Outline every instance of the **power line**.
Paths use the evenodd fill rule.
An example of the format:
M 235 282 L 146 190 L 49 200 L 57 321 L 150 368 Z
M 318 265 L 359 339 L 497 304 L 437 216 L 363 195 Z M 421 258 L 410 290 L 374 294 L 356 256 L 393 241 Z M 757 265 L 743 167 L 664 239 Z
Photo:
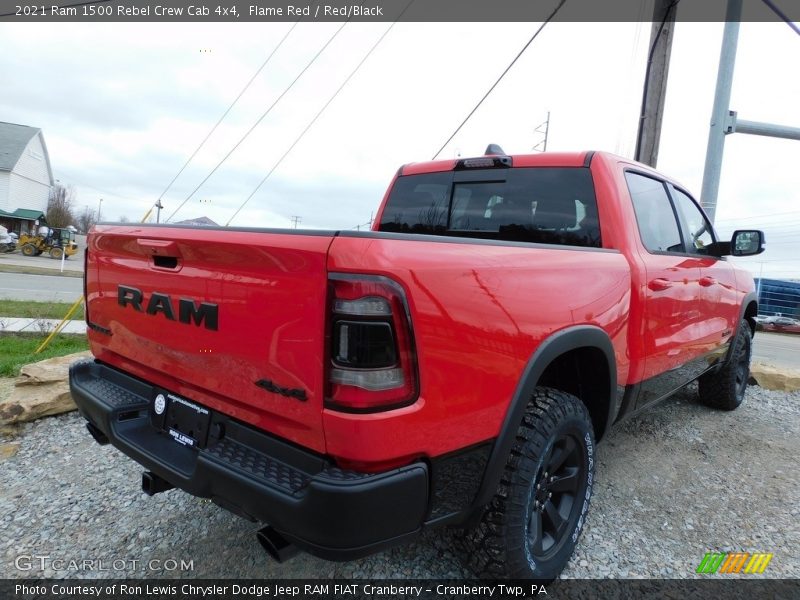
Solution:
M 796 262 L 800 263 L 800 259 L 791 258 L 793 259 L 776 259 L 760 260 L 754 259 L 756 260 L 747 261 L 755 264 L 761 263 L 782 262 Z
M 230 225 L 232 221 L 269 178 L 288 155 L 300 141 L 357 72 L 396 24 L 398 22 L 394 20 L 368 51 L 339 87 L 317 113 L 299 135 L 245 200 L 237 209 L 227 222 L 226 226 Z M 398 21 L 415 0 L 411 0 L 397 18 Z
M 771 213 L 759 215 L 754 215 L 744 216 L 718 220 L 717 223 L 721 222 L 740 221 L 746 219 L 756 219 L 775 216 L 780 216 L 794 214 L 800 215 L 800 211 L 790 211 L 775 213 Z
M 277 104 L 292 88 L 302 76 L 312 65 L 324 51 L 339 34 L 349 21 L 345 21 L 334 33 L 300 72 L 289 85 L 256 121 L 241 138 L 216 165 L 212 170 L 194 189 L 170 216 L 165 223 L 172 219 L 174 216 L 205 183 L 233 153 L 272 110 Z
M 452 140 L 487 98 L 508 72 L 550 21 L 551 21 L 564 5 L 567 0 L 561 0 L 556 7 L 532 36 L 498 78 L 485 94 L 442 146 L 433 156 L 431 160 L 435 160 L 436 158 Z
M 162 198 L 168 191 L 205 144 L 216 130 L 221 123 L 227 116 L 236 104 L 267 65 L 275 54 L 299 23 L 297 20 L 290 28 L 241 90 L 234 100 L 230 104 L 222 115 L 179 170 L 159 196 L 155 204 L 159 205 Z
M 792 30 L 800 36 L 800 28 L 789 19 L 789 17 L 784 13 L 770 0 L 763 0 L 764 3 L 784 21 L 787 23 Z
M 348 229 L 355 230 L 360 230 L 361 227 L 367 227 L 372 225 L 372 219 L 369 219 L 371 220 L 364 223 L 361 223 L 351 227 Z

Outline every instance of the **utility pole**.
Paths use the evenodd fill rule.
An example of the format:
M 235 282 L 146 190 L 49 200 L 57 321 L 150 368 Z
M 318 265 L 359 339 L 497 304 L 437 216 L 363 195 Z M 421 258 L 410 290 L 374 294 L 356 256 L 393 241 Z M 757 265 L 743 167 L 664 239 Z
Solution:
M 729 127 L 729 112 L 732 82 L 737 48 L 742 4 L 742 0 L 729 0 L 728 2 L 713 106 L 710 127 L 701 193 L 701 204 L 713 224 L 714 220 L 720 180 L 725 134 Z
M 97 222 L 100 222 L 101 218 L 101 211 L 103 199 L 101 198 L 100 197 L 99 202 L 97 216 Z
M 157 210 L 157 215 L 156 224 L 160 223 L 160 213 L 163 207 L 162 203 L 161 205 L 161 201 L 160 198 L 157 202 L 155 206 Z
M 299 216 L 291 216 L 290 218 L 293 223 L 295 229 L 297 229 L 298 223 L 303 219 Z
M 678 3 L 674 0 L 655 0 L 647 66 L 640 113 L 635 154 L 634 159 L 655 168 L 657 161 L 668 75 L 674 26 Z
M 535 145 L 532 149 L 534 150 L 538 150 L 540 146 L 542 147 L 540 151 L 542 152 L 546 152 L 548 139 L 550 118 L 550 110 L 547 113 L 547 118 L 545 122 L 536 127 L 534 131 L 536 133 L 541 133 L 544 135 L 544 139 Z M 544 127 L 544 130 L 541 128 Z
M 723 36 L 714 101 L 713 105 L 701 194 L 701 203 L 710 220 L 714 223 L 720 180 L 725 138 L 726 134 L 741 133 L 800 140 L 800 128 L 737 119 L 737 112 L 730 109 L 730 98 L 738 40 L 739 25 L 742 9 L 742 0 L 728 0 L 725 26 Z

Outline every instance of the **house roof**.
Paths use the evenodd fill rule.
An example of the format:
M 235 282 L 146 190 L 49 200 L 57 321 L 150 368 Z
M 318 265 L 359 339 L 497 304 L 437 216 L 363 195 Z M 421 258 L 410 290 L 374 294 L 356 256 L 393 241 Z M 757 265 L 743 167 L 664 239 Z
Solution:
M 29 220 L 37 220 L 43 218 L 46 214 L 41 211 L 37 210 L 17 208 L 12 215 L 18 218 Z
M 11 171 L 17 163 L 31 139 L 40 132 L 40 129 L 23 125 L 4 122 L 0 122 L 0 170 Z
M 175 224 L 187 225 L 202 226 L 209 226 L 218 227 L 219 225 L 215 222 L 206 216 L 202 216 L 197 218 L 189 219 L 177 222 Z
M 19 208 L 12 212 L 8 212 L 0 209 L 0 218 L 5 218 L 27 220 L 46 220 L 46 215 L 42 211 L 29 209 L 23 209 Z

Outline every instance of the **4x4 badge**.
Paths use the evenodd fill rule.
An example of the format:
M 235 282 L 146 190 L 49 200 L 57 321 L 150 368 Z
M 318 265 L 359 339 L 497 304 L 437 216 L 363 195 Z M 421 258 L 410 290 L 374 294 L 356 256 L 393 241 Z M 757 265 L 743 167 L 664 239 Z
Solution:
M 256 385 L 268 391 L 288 397 L 297 399 L 301 401 L 306 401 L 308 397 L 304 389 L 298 389 L 281 387 L 270 380 L 262 379 L 255 382 Z

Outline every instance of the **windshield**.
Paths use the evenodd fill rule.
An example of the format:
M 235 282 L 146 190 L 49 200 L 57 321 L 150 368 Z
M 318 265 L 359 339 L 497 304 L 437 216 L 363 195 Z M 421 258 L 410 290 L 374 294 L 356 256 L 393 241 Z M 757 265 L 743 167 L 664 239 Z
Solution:
M 454 236 L 594 247 L 601 247 L 600 227 L 593 185 L 589 170 L 585 168 L 511 168 L 432 173 L 399 177 L 391 192 L 379 226 L 380 231 Z

